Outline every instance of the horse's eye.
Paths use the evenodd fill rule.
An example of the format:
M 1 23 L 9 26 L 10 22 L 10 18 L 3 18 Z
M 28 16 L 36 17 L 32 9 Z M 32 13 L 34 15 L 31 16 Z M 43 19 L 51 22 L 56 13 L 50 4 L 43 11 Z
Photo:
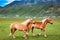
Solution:
M 35 22 L 32 23 L 35 24 Z

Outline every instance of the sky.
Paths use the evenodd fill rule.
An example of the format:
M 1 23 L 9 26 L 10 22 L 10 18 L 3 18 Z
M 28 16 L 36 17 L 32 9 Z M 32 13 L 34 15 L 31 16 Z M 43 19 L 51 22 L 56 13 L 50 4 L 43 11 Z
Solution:
M 5 6 L 10 3 L 14 1 L 23 1 L 21 0 L 0 0 L 0 6 L 4 7 Z M 41 1 L 47 1 L 45 0 L 43 0 Z M 48 1 L 52 1 L 51 0 L 47 0 Z M 59 0 L 58 2 L 60 2 Z M 56 0 L 53 0 L 54 1 Z
M 2 7 L 14 1 L 15 0 L 0 0 L 0 6 L 2 6 Z

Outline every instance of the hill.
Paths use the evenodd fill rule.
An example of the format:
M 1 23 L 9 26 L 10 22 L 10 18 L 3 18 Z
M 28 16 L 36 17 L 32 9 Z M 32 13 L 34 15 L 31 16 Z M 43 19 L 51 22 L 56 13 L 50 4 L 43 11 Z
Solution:
M 20 18 L 27 17 L 38 17 L 51 16 L 52 17 L 53 16 L 57 16 L 55 17 L 60 16 L 60 11 L 59 13 L 60 8 L 59 10 L 60 6 L 60 5 L 57 4 L 57 5 L 54 4 L 53 6 L 52 2 L 42 2 L 39 4 L 40 3 L 35 4 L 33 3 L 31 4 L 27 3 L 29 4 L 25 3 L 25 5 L 23 1 L 15 1 L 11 3 L 10 4 L 5 6 L 5 7 L 0 8 L 0 17 L 22 17 Z

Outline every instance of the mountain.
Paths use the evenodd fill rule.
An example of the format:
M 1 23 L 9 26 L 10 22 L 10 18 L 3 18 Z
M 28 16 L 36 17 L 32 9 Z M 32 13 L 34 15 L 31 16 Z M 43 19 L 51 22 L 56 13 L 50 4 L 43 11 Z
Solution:
M 60 1 L 58 0 L 16 0 L 12 2 L 7 5 L 6 6 L 10 6 L 17 5 L 28 5 L 39 4 L 60 4 Z M 4 6 L 4 7 L 5 7 L 5 6 Z
M 60 11 L 59 10 L 60 6 L 55 6 L 55 3 L 57 2 L 49 1 L 44 2 L 39 0 L 29 1 L 24 1 L 26 0 L 22 1 L 13 1 L 13 2 L 9 4 L 4 7 L 0 8 L 0 15 L 3 15 L 1 16 L 0 17 L 17 17 L 15 16 L 24 17 L 30 17 L 28 16 L 35 17 L 40 17 L 43 16 L 41 17 L 46 16 L 59 16 L 60 15 Z M 54 9 L 54 14 L 53 12 Z M 53 4 L 54 2 L 54 6 Z M 56 9 L 57 9 L 57 10 L 56 11 Z
M 26 0 L 23 0 L 19 1 L 14 1 L 11 3 L 5 6 L 15 6 L 13 5 L 18 6 L 24 5 L 22 6 L 26 5 L 30 5 L 39 4 L 53 4 L 53 1 L 47 1 L 37 0 L 33 0 L 29 1 L 29 0 L 24 1 Z
M 5 6 L 6 7 L 7 6 L 11 6 L 20 5 L 25 4 L 21 1 L 13 1 L 13 2 Z
M 2 8 L 1 5 L 0 8 Z

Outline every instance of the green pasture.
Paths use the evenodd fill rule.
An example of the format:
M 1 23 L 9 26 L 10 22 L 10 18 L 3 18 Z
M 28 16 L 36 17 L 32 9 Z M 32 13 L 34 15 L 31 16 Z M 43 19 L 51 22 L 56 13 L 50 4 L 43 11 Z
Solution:
M 52 19 L 53 23 L 51 26 L 51 24 L 47 24 L 46 29 L 46 33 L 48 37 L 46 39 L 45 37 L 41 35 L 42 36 L 37 36 L 38 33 L 41 32 L 39 29 L 34 29 L 34 33 L 37 35 L 33 37 L 30 29 L 29 35 L 27 40 L 60 40 L 60 18 L 54 18 Z M 9 37 L 10 30 L 9 27 L 10 29 L 10 24 L 14 22 L 19 22 L 20 23 L 24 21 L 25 21 L 25 19 L 13 18 L 0 18 L 0 40 L 24 40 L 23 35 L 25 34 L 21 31 L 18 31 L 18 29 L 15 33 L 16 38 L 14 39 L 11 37 Z M 37 21 L 41 21 L 41 19 L 34 19 Z

